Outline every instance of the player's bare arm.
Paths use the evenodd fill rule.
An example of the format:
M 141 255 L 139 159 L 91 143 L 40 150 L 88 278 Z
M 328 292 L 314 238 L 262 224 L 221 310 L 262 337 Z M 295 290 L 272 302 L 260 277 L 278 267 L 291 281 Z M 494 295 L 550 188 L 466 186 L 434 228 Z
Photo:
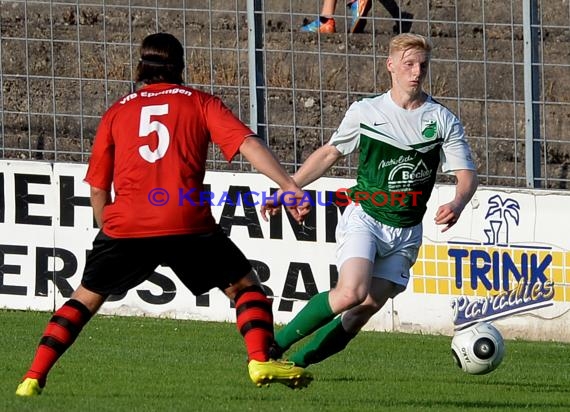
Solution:
M 299 187 L 303 187 L 311 183 L 319 178 L 337 162 L 343 156 L 334 146 L 326 144 L 318 149 L 310 155 L 293 177 L 294 181 L 298 184 Z M 268 220 L 267 215 L 274 216 L 280 212 L 280 203 L 269 200 L 261 208 L 261 212 L 262 218 L 266 221 Z M 282 192 L 280 191 L 277 195 L 277 199 L 279 199 Z
M 450 229 L 458 220 L 463 210 L 474 194 L 478 186 L 478 181 L 477 172 L 472 170 L 456 170 L 455 175 L 457 180 L 456 185 L 456 193 L 454 199 L 450 202 L 439 207 L 435 217 L 435 223 L 438 225 L 445 225 L 441 231 L 443 233 Z
M 103 224 L 103 211 L 104 207 L 112 202 L 111 193 L 108 191 L 98 188 L 92 186 L 90 189 L 90 201 L 92 208 L 94 217 L 99 228 L 102 228 Z
M 342 156 L 341 152 L 334 146 L 327 144 L 318 149 L 310 155 L 293 177 L 295 181 L 301 188 L 313 182 L 325 174 Z
M 240 153 L 261 173 L 273 180 L 280 188 L 279 196 L 286 193 L 286 199 L 283 199 L 287 209 L 297 222 L 302 222 L 310 210 L 310 204 L 299 204 L 298 201 L 304 198 L 304 193 L 295 182 L 291 176 L 289 175 L 263 141 L 254 136 L 248 136 L 240 146 Z M 263 218 L 267 220 L 264 214 L 262 214 Z

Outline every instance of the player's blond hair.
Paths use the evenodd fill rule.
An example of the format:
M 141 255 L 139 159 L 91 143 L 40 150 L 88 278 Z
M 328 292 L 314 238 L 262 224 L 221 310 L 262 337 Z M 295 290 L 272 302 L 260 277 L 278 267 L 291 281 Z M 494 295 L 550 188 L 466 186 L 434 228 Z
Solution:
M 427 38 L 423 36 L 418 34 L 406 33 L 402 33 L 392 38 L 389 45 L 389 55 L 392 56 L 398 52 L 404 52 L 411 49 L 416 50 L 423 50 L 429 55 L 431 54 L 432 46 L 431 42 Z

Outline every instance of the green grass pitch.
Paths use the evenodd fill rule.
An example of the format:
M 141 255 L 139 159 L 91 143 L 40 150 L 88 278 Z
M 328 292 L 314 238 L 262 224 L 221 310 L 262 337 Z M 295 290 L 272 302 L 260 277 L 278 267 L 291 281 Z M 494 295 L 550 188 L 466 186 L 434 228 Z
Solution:
M 233 411 L 269 411 L 491 411 L 570 411 L 570 344 L 506 340 L 506 358 L 497 370 L 485 376 L 466 375 L 454 365 L 450 351 L 450 337 L 399 333 L 362 332 L 342 353 L 310 368 L 316 379 L 307 390 L 294 391 L 282 385 L 256 388 L 247 375 L 245 348 L 234 324 L 151 318 L 96 316 L 86 327 L 75 343 L 52 370 L 46 388 L 40 397 L 25 399 L 14 396 L 15 388 L 29 364 L 44 327 L 50 317 L 50 313 L 1 310 L 0 315 L 1 372 L 0 377 L 0 410 L 8 412 L 39 411 Z

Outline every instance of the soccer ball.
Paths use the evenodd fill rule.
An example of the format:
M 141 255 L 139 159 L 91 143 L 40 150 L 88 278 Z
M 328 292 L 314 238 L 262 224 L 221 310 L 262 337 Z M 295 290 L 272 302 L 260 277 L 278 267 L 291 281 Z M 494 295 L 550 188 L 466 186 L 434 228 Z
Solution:
M 486 374 L 494 370 L 499 366 L 503 359 L 505 351 L 503 338 L 500 332 L 492 325 L 486 322 L 479 322 L 464 329 L 458 330 L 453 337 L 451 344 L 452 354 L 455 360 L 456 365 L 469 374 L 479 375 Z

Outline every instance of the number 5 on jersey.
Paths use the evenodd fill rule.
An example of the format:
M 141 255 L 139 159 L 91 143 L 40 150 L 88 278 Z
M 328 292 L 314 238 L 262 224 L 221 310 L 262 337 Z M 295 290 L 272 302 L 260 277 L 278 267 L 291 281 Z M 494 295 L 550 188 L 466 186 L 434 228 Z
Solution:
M 164 104 L 162 105 L 144 106 L 141 110 L 139 129 L 139 137 L 144 138 L 149 136 L 152 132 L 156 132 L 158 136 L 158 143 L 157 147 L 153 152 L 148 144 L 139 147 L 139 153 L 143 159 L 151 163 L 153 163 L 160 159 L 165 155 L 170 143 L 170 134 L 166 126 L 157 120 L 151 121 L 151 116 L 158 116 L 167 115 L 169 108 L 168 104 Z

